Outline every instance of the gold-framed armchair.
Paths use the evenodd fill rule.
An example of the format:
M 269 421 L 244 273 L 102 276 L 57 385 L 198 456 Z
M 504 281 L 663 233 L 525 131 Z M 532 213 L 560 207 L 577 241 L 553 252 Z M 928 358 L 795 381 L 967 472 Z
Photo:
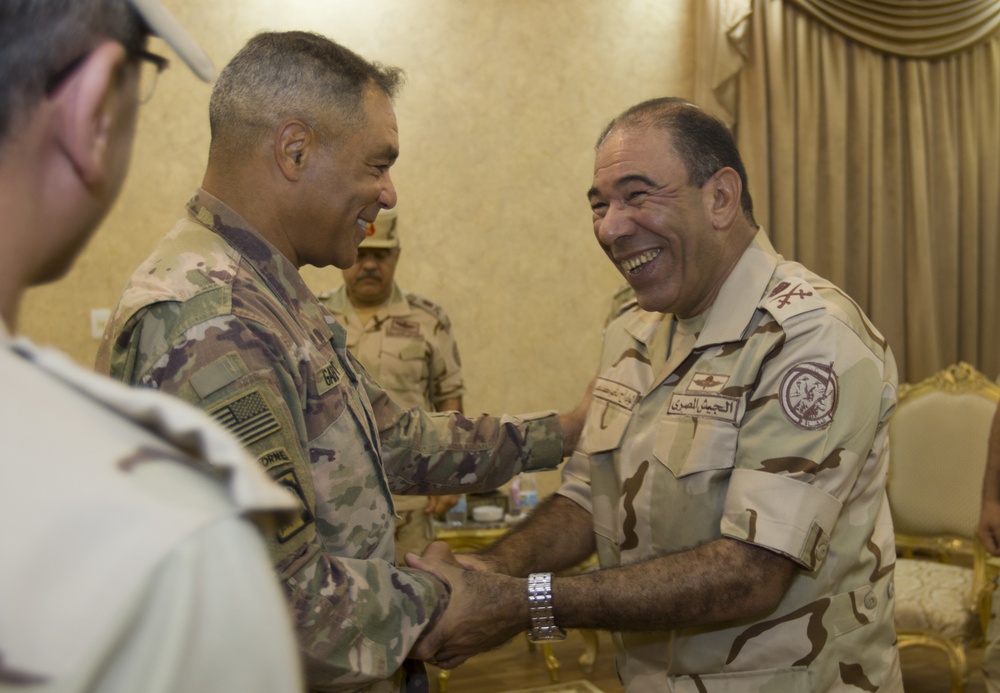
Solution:
M 977 538 L 982 483 L 991 424 L 1000 396 L 1000 386 L 965 362 L 951 366 L 918 384 L 900 386 L 897 408 L 889 427 L 890 459 L 887 489 L 897 544 L 895 575 L 895 624 L 900 647 L 923 646 L 942 650 L 949 658 L 953 693 L 963 692 L 968 672 L 966 648 L 981 645 L 989 618 L 994 580 L 997 572 Z

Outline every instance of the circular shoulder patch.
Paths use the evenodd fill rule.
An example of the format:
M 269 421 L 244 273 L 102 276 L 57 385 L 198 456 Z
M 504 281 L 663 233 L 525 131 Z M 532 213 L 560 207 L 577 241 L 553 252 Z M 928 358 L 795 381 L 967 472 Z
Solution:
M 838 399 L 838 381 L 831 365 L 812 362 L 805 362 L 792 367 L 783 377 L 780 388 L 779 399 L 783 413 L 795 425 L 806 430 L 815 430 L 824 428 L 830 425 L 837 407 Z

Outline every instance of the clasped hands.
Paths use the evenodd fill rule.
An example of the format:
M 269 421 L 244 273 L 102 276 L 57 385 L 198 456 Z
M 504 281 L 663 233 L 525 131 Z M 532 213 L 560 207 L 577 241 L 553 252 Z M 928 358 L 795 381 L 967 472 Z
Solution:
M 529 623 L 526 581 L 499 573 L 485 558 L 475 554 L 453 554 L 446 542 L 437 541 L 430 544 L 421 556 L 411 553 L 405 556 L 409 567 L 428 572 L 447 585 L 451 593 L 448 606 L 437 622 L 418 640 L 410 654 L 412 658 L 423 660 L 445 669 L 452 669 L 474 655 L 502 644 L 527 628 Z

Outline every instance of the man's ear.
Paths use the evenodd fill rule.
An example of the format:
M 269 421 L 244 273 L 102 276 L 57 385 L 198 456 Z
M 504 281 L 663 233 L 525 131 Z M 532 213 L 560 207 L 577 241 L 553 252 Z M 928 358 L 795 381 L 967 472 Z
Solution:
M 727 228 L 733 224 L 737 215 L 742 213 L 741 205 L 742 183 L 738 173 L 730 167 L 724 167 L 715 173 L 706 183 L 703 189 L 709 214 L 715 227 L 720 229 Z
M 128 112 L 120 108 L 120 100 L 129 97 L 121 88 L 122 68 L 128 58 L 124 47 L 117 42 L 105 41 L 95 48 L 52 97 L 59 111 L 58 118 L 59 126 L 57 136 L 62 149 L 71 161 L 81 180 L 89 187 L 99 187 L 108 174 L 108 157 L 113 138 L 118 131 L 117 120 Z
M 277 165 L 286 179 L 290 181 L 299 181 L 316 145 L 316 136 L 314 130 L 306 123 L 298 119 L 293 119 L 283 123 L 277 128 L 274 140 L 274 154 Z

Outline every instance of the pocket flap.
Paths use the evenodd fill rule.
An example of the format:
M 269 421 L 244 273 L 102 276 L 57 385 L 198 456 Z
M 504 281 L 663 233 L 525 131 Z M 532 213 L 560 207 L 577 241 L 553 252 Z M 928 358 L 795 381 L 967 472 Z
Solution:
M 732 468 L 734 464 L 738 437 L 738 428 L 727 422 L 713 419 L 681 416 L 666 415 L 661 422 L 653 452 L 659 462 L 670 469 L 678 478 L 702 471 Z

